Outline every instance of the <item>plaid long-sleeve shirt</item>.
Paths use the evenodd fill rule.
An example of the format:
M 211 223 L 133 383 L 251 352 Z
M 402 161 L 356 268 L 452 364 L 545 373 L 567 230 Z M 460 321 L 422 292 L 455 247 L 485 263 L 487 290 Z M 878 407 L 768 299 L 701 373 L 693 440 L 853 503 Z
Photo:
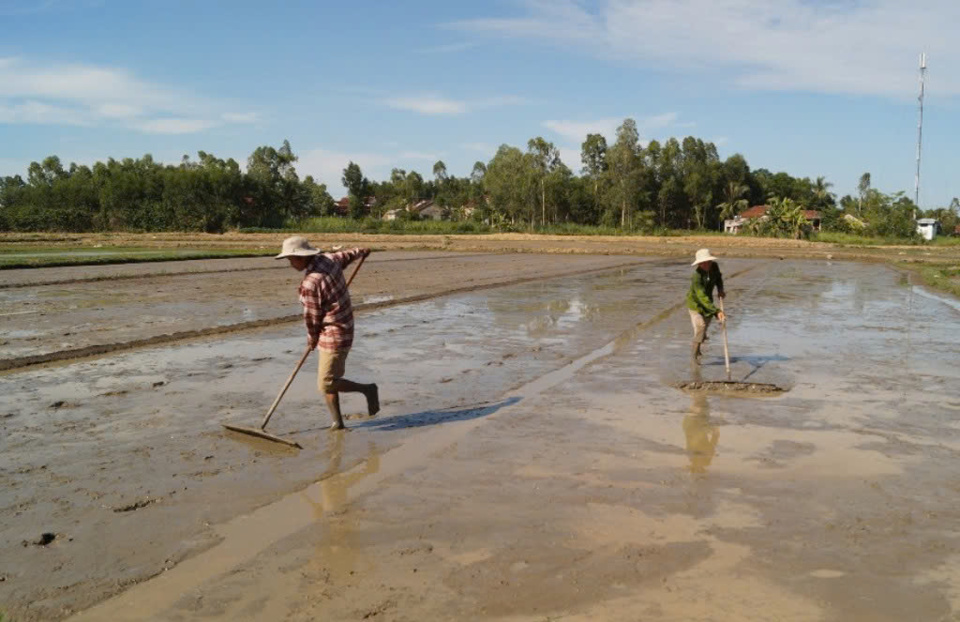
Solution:
M 316 340 L 320 349 L 327 351 L 347 349 L 352 346 L 354 331 L 354 321 L 351 301 L 343 271 L 346 266 L 363 255 L 363 250 L 357 249 L 317 255 L 308 267 L 299 287 L 299 298 L 303 308 L 303 314 L 307 332 L 311 341 Z

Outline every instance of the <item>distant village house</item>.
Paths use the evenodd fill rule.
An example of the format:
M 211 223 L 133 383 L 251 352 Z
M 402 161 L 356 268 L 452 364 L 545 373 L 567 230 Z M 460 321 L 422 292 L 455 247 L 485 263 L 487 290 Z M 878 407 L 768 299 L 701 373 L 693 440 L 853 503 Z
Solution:
M 724 221 L 724 232 L 731 234 L 739 234 L 744 226 L 746 226 L 751 220 L 767 218 L 766 213 L 770 207 L 765 205 L 751 207 L 732 219 L 728 219 Z M 821 213 L 816 210 L 804 210 L 804 215 L 809 222 L 813 231 L 819 232 L 821 228 Z

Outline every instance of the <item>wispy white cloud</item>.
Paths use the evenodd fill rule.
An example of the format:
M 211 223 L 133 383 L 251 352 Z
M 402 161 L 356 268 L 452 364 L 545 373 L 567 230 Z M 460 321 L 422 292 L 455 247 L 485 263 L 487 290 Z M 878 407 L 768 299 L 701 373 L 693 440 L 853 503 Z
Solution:
M 200 119 L 170 118 L 164 119 L 155 119 L 143 122 L 136 127 L 146 133 L 165 134 L 186 134 L 199 132 L 210 128 L 216 125 L 216 122 Z
M 7 16 L 14 17 L 49 12 L 63 12 L 81 10 L 91 10 L 104 6 L 105 0 L 3 0 L 0 4 L 0 16 Z
M 565 165 L 573 171 L 578 171 L 582 168 L 581 152 L 578 148 L 562 146 L 558 148 L 561 159 Z
M 488 143 L 480 142 L 468 142 L 461 145 L 464 149 L 489 155 L 491 158 L 497 150 L 496 146 Z
M 143 80 L 120 68 L 80 64 L 44 64 L 11 57 L 0 57 L 0 122 L 8 124 L 97 125 L 111 125 L 151 133 L 186 133 L 199 131 L 227 123 L 252 123 L 258 118 L 252 112 L 221 111 L 224 104 L 180 89 Z
M 918 52 L 929 52 L 931 65 L 940 93 L 960 94 L 960 46 L 955 45 L 953 32 L 960 19 L 960 3 L 955 0 L 926 0 L 917 3 L 898 0 L 835 0 L 827 2 L 796 0 L 601 0 L 598 7 L 590 7 L 577 0 L 517 0 L 524 13 L 516 17 L 464 20 L 449 25 L 457 29 L 526 40 L 542 39 L 600 56 L 658 69 L 675 68 L 692 72 L 721 70 L 730 82 L 744 88 L 909 97 L 915 92 Z
M 506 95 L 508 96 L 498 96 L 481 99 L 476 101 L 471 104 L 471 108 L 490 108 L 508 106 L 517 106 L 529 104 L 530 100 L 524 97 Z
M 426 115 L 460 115 L 474 110 L 527 104 L 529 100 L 518 96 L 495 96 L 473 100 L 461 100 L 444 97 L 436 94 L 429 93 L 417 95 L 388 98 L 383 100 L 385 105 L 394 109 L 411 111 Z
M 543 122 L 543 126 L 569 141 L 573 141 L 579 144 L 583 142 L 588 134 L 601 134 L 609 141 L 613 140 L 617 129 L 623 122 L 626 117 L 607 117 L 598 119 L 582 121 L 562 120 L 548 120 Z M 679 115 L 674 111 L 646 117 L 635 118 L 639 134 L 644 137 L 655 131 L 670 127 L 683 127 L 678 121 Z
M 91 121 L 81 112 L 72 108 L 54 105 L 34 100 L 29 100 L 6 104 L 0 99 L 0 124 L 51 124 L 81 126 L 92 125 Z
M 421 95 L 416 96 L 389 98 L 383 102 L 391 108 L 416 112 L 427 115 L 456 115 L 466 113 L 469 107 L 466 102 L 449 99 L 434 95 Z
M 404 151 L 399 154 L 400 158 L 407 160 L 421 160 L 435 162 L 441 158 L 436 154 L 417 151 Z
M 221 114 L 221 119 L 227 123 L 246 124 L 250 124 L 257 123 L 260 119 L 259 114 L 255 112 L 246 112 L 242 113 L 230 112 Z
M 606 118 L 584 121 L 556 120 L 548 120 L 543 122 L 543 126 L 568 140 L 575 141 L 583 141 L 588 134 L 600 134 L 610 139 L 614 134 L 616 129 L 622 122 L 624 118 Z
M 450 54 L 468 50 L 477 47 L 477 42 L 460 42 L 426 47 L 419 49 L 418 52 L 426 54 Z
M 106 103 L 98 105 L 94 108 L 94 112 L 107 119 L 117 119 L 132 118 L 144 116 L 146 112 L 141 106 L 121 103 Z

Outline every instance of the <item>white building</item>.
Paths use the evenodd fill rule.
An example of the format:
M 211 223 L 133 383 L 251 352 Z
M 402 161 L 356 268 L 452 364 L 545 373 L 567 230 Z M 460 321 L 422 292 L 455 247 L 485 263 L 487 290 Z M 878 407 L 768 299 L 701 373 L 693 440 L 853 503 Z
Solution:
M 924 240 L 933 240 L 941 231 L 941 224 L 938 220 L 930 218 L 917 219 L 917 232 Z

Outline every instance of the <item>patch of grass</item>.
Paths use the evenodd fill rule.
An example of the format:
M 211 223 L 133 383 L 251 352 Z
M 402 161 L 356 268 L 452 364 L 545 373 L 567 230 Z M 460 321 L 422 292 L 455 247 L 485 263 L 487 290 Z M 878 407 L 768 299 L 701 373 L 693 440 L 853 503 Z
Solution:
M 419 221 L 403 220 L 385 221 L 374 218 L 354 219 L 338 217 L 318 217 L 290 223 L 282 229 L 254 228 L 242 228 L 239 233 L 280 233 L 294 231 L 309 233 L 331 233 L 335 234 L 352 233 L 387 234 L 436 235 L 481 234 L 507 232 L 578 236 L 619 236 L 652 235 L 658 236 L 715 235 L 723 236 L 723 232 L 707 230 L 629 229 L 609 226 L 563 223 L 531 228 L 525 224 L 515 225 L 506 224 L 502 229 L 475 221 L 441 221 L 427 220 Z
M 590 236 L 651 236 L 666 237 L 689 236 L 725 236 L 724 232 L 713 230 L 680 230 L 660 228 L 650 229 L 637 228 L 629 229 L 622 229 L 618 227 L 599 225 L 586 225 L 570 223 L 557 224 L 537 227 L 531 233 L 551 235 Z
M 920 247 L 925 246 L 951 247 L 960 246 L 960 237 L 946 236 L 940 236 L 931 241 L 925 241 L 918 237 L 908 238 L 884 237 L 873 237 L 855 234 L 835 232 L 818 232 L 810 240 L 849 246 L 898 246 L 911 245 Z
M 240 233 L 253 233 L 295 231 L 310 233 L 356 233 L 389 234 L 443 235 L 460 234 L 475 234 L 490 233 L 494 231 L 490 226 L 472 221 L 436 221 L 432 220 L 416 221 L 405 221 L 401 220 L 387 221 L 373 218 L 355 219 L 335 217 L 317 217 L 290 224 L 283 229 L 272 229 L 250 228 L 241 229 Z
M 8 269 L 50 267 L 78 265 L 97 265 L 221 258 L 268 256 L 276 254 L 275 249 L 201 249 L 179 248 L 173 249 L 130 247 L 95 247 L 27 246 L 0 247 L 0 270 Z
M 831 243 L 848 246 L 873 246 L 896 245 L 908 245 L 917 244 L 917 240 L 911 239 L 872 237 L 855 234 L 836 232 L 820 232 L 811 237 L 811 240 L 821 242 Z
M 936 246 L 956 247 L 960 247 L 960 236 L 941 236 L 934 239 L 932 244 Z
M 960 265 L 947 266 L 943 265 L 928 265 L 908 263 L 901 263 L 900 266 L 916 273 L 920 278 L 924 285 L 942 292 L 948 293 L 960 298 Z
M 960 298 L 960 266 L 956 266 L 947 268 L 927 266 L 920 269 L 920 274 L 921 278 L 926 285 L 935 289 L 949 293 Z

